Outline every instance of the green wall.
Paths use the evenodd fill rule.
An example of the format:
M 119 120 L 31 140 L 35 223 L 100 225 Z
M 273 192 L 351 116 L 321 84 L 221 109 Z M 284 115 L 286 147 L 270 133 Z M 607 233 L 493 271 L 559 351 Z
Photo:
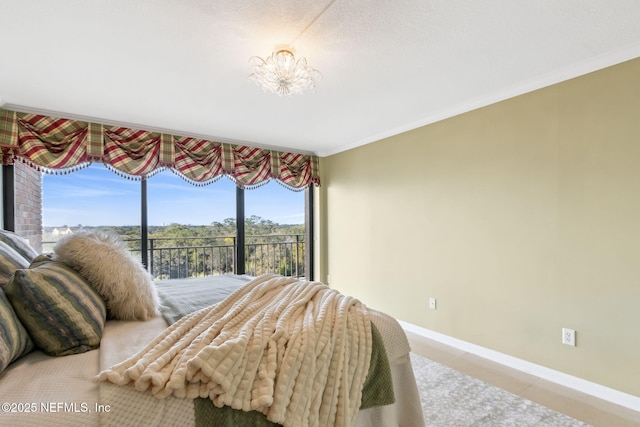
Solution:
M 319 278 L 330 285 L 404 321 L 640 397 L 640 201 L 640 58 L 376 142 L 321 159 L 322 185 L 318 190 Z M 577 347 L 561 345 L 561 329 L 565 327 L 577 330 Z M 438 298 L 437 310 L 428 310 L 428 297 Z

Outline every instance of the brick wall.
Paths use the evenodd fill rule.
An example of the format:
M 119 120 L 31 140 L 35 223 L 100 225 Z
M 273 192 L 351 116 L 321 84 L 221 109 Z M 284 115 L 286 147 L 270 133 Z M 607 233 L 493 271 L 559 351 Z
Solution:
M 14 166 L 15 178 L 15 229 L 16 233 L 28 239 L 32 246 L 38 251 L 42 251 L 42 176 L 41 172 L 37 171 L 21 162 L 16 162 Z

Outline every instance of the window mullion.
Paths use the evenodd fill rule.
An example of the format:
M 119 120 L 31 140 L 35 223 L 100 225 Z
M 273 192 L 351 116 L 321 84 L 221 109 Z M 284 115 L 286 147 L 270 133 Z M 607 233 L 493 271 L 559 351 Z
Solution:
M 141 180 L 141 248 L 141 260 L 143 265 L 147 268 L 149 267 L 148 260 L 148 221 L 147 188 L 147 180 L 145 176 Z
M 236 228 L 237 232 L 236 245 L 236 263 L 235 270 L 236 274 L 245 274 L 245 208 L 244 189 L 236 186 Z

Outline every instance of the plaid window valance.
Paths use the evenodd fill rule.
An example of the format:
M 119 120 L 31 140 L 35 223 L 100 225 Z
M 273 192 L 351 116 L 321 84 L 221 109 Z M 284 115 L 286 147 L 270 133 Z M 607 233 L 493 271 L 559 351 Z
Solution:
M 133 179 L 148 177 L 165 168 L 169 168 L 186 180 L 196 185 L 206 185 L 223 176 L 229 176 L 242 188 L 256 187 L 273 178 L 293 190 L 303 189 L 312 184 L 319 185 L 318 157 L 229 144 L 193 138 L 66 119 L 0 109 L 0 148 L 4 165 L 8 165 L 19 159 L 46 173 L 68 173 L 87 166 L 93 162 L 101 162 L 115 172 Z

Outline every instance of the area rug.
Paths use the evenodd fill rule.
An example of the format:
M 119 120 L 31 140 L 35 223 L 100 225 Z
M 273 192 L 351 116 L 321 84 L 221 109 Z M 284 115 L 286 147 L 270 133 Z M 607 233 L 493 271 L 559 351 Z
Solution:
M 491 385 L 438 363 L 412 353 L 411 358 L 420 394 L 426 426 L 431 427 L 486 427 L 508 426 L 513 427 L 588 427 L 589 425 Z

